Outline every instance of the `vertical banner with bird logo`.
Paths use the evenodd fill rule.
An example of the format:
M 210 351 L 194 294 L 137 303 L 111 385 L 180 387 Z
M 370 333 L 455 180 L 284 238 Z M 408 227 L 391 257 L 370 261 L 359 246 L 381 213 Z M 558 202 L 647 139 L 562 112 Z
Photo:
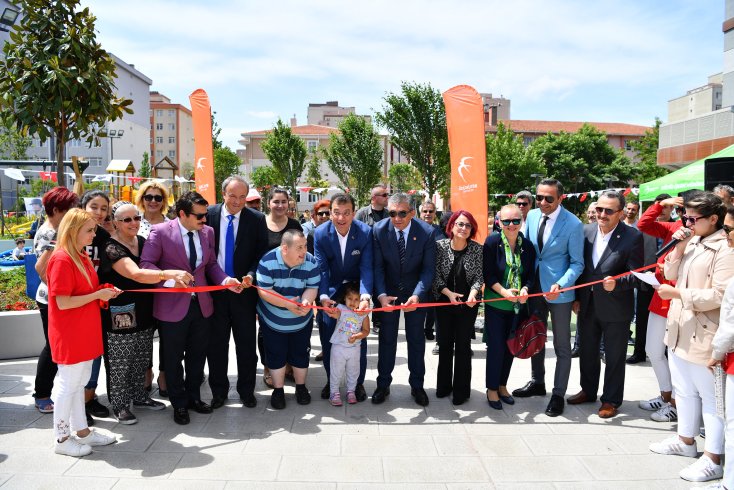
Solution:
M 195 146 L 195 188 L 210 204 L 214 204 L 216 201 L 213 156 L 212 127 L 210 102 L 207 93 L 202 89 L 197 89 L 189 97 L 191 103 Z
M 483 102 L 479 93 L 472 87 L 465 85 L 458 85 L 443 93 L 446 116 L 451 165 L 451 211 L 465 210 L 470 212 L 477 221 L 479 228 L 475 237 L 476 241 L 483 243 L 488 233 L 487 219 L 488 209 L 485 135 Z

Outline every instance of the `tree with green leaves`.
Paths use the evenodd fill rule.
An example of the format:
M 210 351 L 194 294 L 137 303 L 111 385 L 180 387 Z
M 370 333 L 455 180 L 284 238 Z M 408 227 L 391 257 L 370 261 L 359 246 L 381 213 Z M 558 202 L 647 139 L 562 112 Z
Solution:
M 0 118 L 0 159 L 23 160 L 28 158 L 27 151 L 32 143 L 32 139 L 18 131 L 7 118 Z
M 533 147 L 524 147 L 522 135 L 515 134 L 500 121 L 496 133 L 486 135 L 486 144 L 487 176 L 488 193 L 514 194 L 522 190 L 530 190 L 534 193 L 533 185 L 534 181 L 532 174 L 545 174 L 546 170 L 544 162 Z
M 328 188 L 329 184 L 327 180 L 324 179 L 321 173 L 321 153 L 317 150 L 309 151 L 308 161 L 306 169 L 306 182 L 310 188 Z
M 407 163 L 393 163 L 390 167 L 388 173 L 388 179 L 392 192 L 406 192 L 410 190 L 417 190 L 422 187 L 421 175 L 420 174 L 415 167 Z
M 421 173 L 424 188 L 433 196 L 437 190 L 445 188 L 450 178 L 450 162 L 446 122 L 445 109 L 441 93 L 427 84 L 401 82 L 401 94 L 388 93 L 384 98 L 383 110 L 375 115 L 377 123 L 386 128 L 395 147 L 408 156 L 411 162 Z
M 116 95 L 115 82 L 115 62 L 96 40 L 95 18 L 88 8 L 79 9 L 79 0 L 20 0 L 20 6 L 24 14 L 21 22 L 9 33 L 10 39 L 3 47 L 4 57 L 0 62 L 0 113 L 11 120 L 16 129 L 25 135 L 37 135 L 42 142 L 53 136 L 56 149 L 58 179 L 61 185 L 65 185 L 64 150 L 67 140 L 84 139 L 91 144 L 97 144 L 106 129 L 106 124 L 122 117 L 124 113 L 132 113 L 130 106 L 133 101 Z
M 382 165 L 383 153 L 380 137 L 372 125 L 363 118 L 353 114 L 348 114 L 338 126 L 339 132 L 330 134 L 330 142 L 328 147 L 324 150 L 329 166 L 345 188 L 349 188 L 359 207 L 369 202 L 371 189 L 382 179 Z
M 656 117 L 654 126 L 645 132 L 645 134 L 638 140 L 631 141 L 631 147 L 637 154 L 634 160 L 634 171 L 633 178 L 636 184 L 642 184 L 666 175 L 671 171 L 657 164 L 657 153 L 659 145 L 659 129 L 662 121 Z
M 263 166 L 254 169 L 251 175 L 251 182 L 254 187 L 258 189 L 261 195 L 265 208 L 267 208 L 267 204 L 269 200 L 269 190 L 273 187 L 279 185 L 282 181 L 282 177 L 276 168 L 272 166 Z
M 213 111 L 211 115 L 212 139 L 213 149 L 216 150 L 223 147 L 223 142 L 219 139 L 222 129 L 215 119 L 216 111 Z
M 241 162 L 237 154 L 228 147 L 224 146 L 216 149 L 214 149 L 214 168 L 215 186 L 217 202 L 221 202 L 222 200 L 221 183 L 228 177 L 235 175 L 240 175 L 240 168 Z
M 151 177 L 151 167 L 149 159 L 149 155 L 147 151 L 143 153 L 143 158 L 141 162 L 140 167 L 138 171 L 138 176 L 146 179 Z
M 298 194 L 297 185 L 305 167 L 305 161 L 307 150 L 305 142 L 299 137 L 293 134 L 290 126 L 286 125 L 283 121 L 279 119 L 274 127 L 267 135 L 261 146 L 262 150 L 280 175 L 282 179 L 282 183 L 290 190 L 292 197 L 297 199 Z

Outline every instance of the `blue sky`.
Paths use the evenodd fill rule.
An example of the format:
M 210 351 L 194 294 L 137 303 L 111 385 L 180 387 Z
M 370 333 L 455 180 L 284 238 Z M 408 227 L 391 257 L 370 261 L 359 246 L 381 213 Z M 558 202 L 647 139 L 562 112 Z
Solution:
M 308 103 L 338 100 L 341 105 L 355 106 L 359 114 L 379 111 L 384 93 L 397 91 L 402 80 L 429 83 L 442 91 L 460 83 L 512 99 L 512 119 L 568 120 L 651 124 L 656 116 L 667 119 L 667 101 L 705 83 L 708 75 L 722 71 L 724 0 L 600 0 L 595 2 L 571 0 L 453 0 L 375 0 L 358 2 L 329 0 L 229 1 L 133 0 L 117 1 L 82 1 L 97 17 L 98 39 L 105 48 L 136 67 L 153 80 L 152 88 L 189 107 L 188 95 L 199 87 L 208 91 L 226 145 L 237 150 L 240 132 L 270 128 L 280 116 L 284 121 L 296 114 L 299 124 L 305 124 Z

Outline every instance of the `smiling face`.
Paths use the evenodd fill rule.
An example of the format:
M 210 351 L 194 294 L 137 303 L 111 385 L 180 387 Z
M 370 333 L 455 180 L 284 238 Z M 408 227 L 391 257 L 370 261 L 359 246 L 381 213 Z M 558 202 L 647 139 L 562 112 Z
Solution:
M 500 213 L 500 226 L 503 233 L 506 237 L 511 238 L 517 237 L 522 226 L 522 212 L 519 208 L 509 207 L 503 207 Z
M 307 239 L 302 236 L 295 236 L 290 245 L 284 243 L 281 247 L 281 251 L 283 260 L 288 267 L 292 268 L 303 264 L 307 251 Z
M 639 203 L 627 203 L 625 210 L 625 217 L 629 222 L 633 222 L 637 216 L 639 212 Z
M 145 211 L 151 215 L 162 212 L 163 204 L 163 195 L 160 189 L 153 187 L 151 187 L 146 190 L 142 200 Z
M 543 214 L 548 215 L 553 213 L 561 203 L 562 199 L 558 192 L 558 188 L 554 185 L 538 185 L 537 189 L 536 198 L 537 207 L 540 209 Z M 549 200 L 553 200 L 552 204 Z
M 284 193 L 279 192 L 273 194 L 270 199 L 269 204 L 270 210 L 272 217 L 276 219 L 281 218 L 287 215 L 289 203 L 288 196 Z
M 603 196 L 598 199 L 596 208 L 597 222 L 601 230 L 605 233 L 612 231 L 622 219 L 623 213 L 619 199 Z M 612 214 L 608 214 L 610 210 Z
M 97 224 L 103 225 L 105 220 L 109 215 L 109 201 L 103 197 L 97 196 L 89 201 L 86 205 L 85 210 L 91 214 L 94 218 Z
M 206 218 L 207 208 L 205 205 L 197 204 L 193 204 L 191 213 L 187 215 L 184 211 L 179 211 L 179 219 L 182 225 L 185 228 L 190 231 L 200 231 L 206 223 Z
M 132 206 L 125 206 L 124 209 L 118 210 L 114 219 L 114 224 L 118 234 L 126 238 L 132 238 L 136 236 L 139 230 L 141 221 L 137 209 Z
M 313 217 L 314 222 L 317 227 L 325 222 L 329 221 L 330 217 L 330 211 L 328 206 L 322 206 L 317 209 L 315 214 Z
M 237 214 L 246 206 L 246 198 L 249 190 L 247 184 L 238 180 L 232 180 L 224 191 L 223 195 L 224 203 L 228 212 L 231 214 Z
M 342 235 L 346 234 L 350 228 L 354 217 L 354 212 L 351 203 L 340 203 L 333 200 L 331 207 L 331 219 L 338 232 Z
M 463 240 L 468 240 L 471 234 L 472 230 L 472 224 L 466 216 L 462 214 L 455 221 L 452 228 L 452 232 L 454 237 Z
M 407 227 L 415 213 L 415 211 L 410 209 L 410 203 L 404 202 L 402 203 L 389 203 L 388 209 L 393 226 L 398 230 L 402 230 Z
M 422 220 L 430 224 L 433 224 L 435 219 L 436 213 L 436 206 L 432 203 L 425 203 L 421 205 L 420 212 L 420 216 Z

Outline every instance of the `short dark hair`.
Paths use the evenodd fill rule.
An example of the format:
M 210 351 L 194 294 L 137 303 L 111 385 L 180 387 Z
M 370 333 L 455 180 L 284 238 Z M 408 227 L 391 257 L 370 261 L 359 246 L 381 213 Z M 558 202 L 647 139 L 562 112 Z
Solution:
M 180 196 L 180 197 L 175 204 L 176 214 L 179 215 L 179 212 L 182 211 L 188 216 L 193 212 L 193 205 L 199 205 L 208 206 L 208 202 L 206 200 L 202 195 L 195 191 L 189 191 Z
M 332 208 L 334 204 L 351 204 L 353 212 L 356 208 L 356 204 L 354 198 L 350 194 L 344 193 L 339 193 L 332 196 L 331 201 Z
M 542 185 L 549 186 L 555 186 L 557 190 L 557 195 L 559 198 L 563 195 L 564 191 L 562 183 L 559 180 L 551 178 L 545 178 L 539 182 L 538 186 Z M 537 191 L 537 186 L 536 189 Z
M 617 199 L 620 204 L 620 210 L 624 209 L 626 205 L 626 201 L 624 196 L 622 193 L 615 190 L 605 190 L 601 192 L 600 197 L 604 197 L 612 199 Z
M 535 200 L 534 197 L 531 192 L 530 192 L 526 190 L 522 190 L 515 195 L 515 200 L 520 199 L 526 199 L 528 200 L 530 205 L 534 205 Z
M 665 193 L 661 193 L 654 198 L 654 202 L 659 202 L 668 199 L 672 197 L 670 194 Z
M 292 245 L 295 238 L 305 238 L 304 233 L 300 230 L 294 229 L 290 229 L 285 231 L 282 237 L 281 241 L 281 245 L 285 245 L 290 246 Z
M 724 184 L 719 184 L 714 187 L 713 192 L 715 193 L 719 191 L 723 191 L 727 193 L 728 194 L 730 198 L 734 196 L 734 188 L 732 188 L 732 186 Z
M 81 199 L 79 206 L 82 209 L 86 209 L 86 205 L 92 200 L 98 197 L 104 198 L 109 204 L 110 200 L 109 196 L 106 192 L 99 189 L 91 190 L 84 193 Z
M 721 198 L 712 192 L 698 192 L 689 199 L 686 200 L 684 204 L 686 208 L 691 208 L 698 212 L 703 216 L 717 216 L 718 218 L 715 226 L 717 230 L 722 228 L 724 219 L 727 212 L 727 206 Z

